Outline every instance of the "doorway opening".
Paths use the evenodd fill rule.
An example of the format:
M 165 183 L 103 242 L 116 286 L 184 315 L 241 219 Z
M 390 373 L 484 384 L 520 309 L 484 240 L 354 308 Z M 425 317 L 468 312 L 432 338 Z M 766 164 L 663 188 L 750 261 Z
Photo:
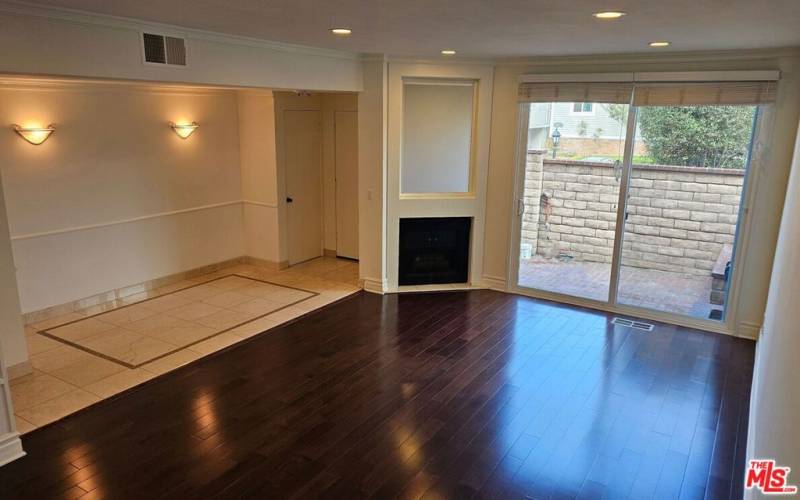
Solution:
M 276 124 L 278 157 L 283 174 L 285 235 L 286 261 L 291 266 L 323 257 L 336 257 L 358 261 L 358 139 L 357 98 L 356 94 L 301 93 L 277 92 L 276 97 Z

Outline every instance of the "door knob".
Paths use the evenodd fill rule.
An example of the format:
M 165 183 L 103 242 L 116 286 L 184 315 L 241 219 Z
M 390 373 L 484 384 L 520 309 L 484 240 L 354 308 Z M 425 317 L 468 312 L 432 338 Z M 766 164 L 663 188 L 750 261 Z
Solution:
M 287 203 L 291 203 L 293 202 L 293 198 L 289 197 L 287 197 L 286 200 Z

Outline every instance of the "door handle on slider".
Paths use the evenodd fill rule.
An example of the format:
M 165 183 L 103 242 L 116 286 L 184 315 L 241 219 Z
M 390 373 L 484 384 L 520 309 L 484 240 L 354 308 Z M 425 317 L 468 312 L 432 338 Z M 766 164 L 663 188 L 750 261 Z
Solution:
M 287 203 L 291 203 L 293 202 L 293 198 L 289 197 L 287 197 L 286 200 Z

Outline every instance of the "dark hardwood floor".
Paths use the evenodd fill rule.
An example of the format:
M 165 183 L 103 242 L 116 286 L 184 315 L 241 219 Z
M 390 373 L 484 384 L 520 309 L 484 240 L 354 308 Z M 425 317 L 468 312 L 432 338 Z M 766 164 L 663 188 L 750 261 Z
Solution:
M 650 333 L 611 325 L 606 314 L 490 291 L 380 296 L 363 293 L 194 363 L 23 437 L 28 456 L 0 469 L 0 498 L 288 498 L 657 498 L 741 498 L 749 396 L 754 352 L 754 342 L 660 324 Z

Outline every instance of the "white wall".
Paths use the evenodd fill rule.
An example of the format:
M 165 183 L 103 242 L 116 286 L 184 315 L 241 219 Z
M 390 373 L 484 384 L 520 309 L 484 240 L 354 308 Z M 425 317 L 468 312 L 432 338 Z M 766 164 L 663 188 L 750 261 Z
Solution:
M 121 85 L 49 84 L 40 85 L 7 83 L 0 89 L 0 124 L 23 123 L 35 120 L 45 125 L 53 123 L 57 131 L 41 146 L 30 145 L 8 129 L 0 135 L 0 171 L 3 177 L 22 311 L 29 312 L 215 262 L 243 256 L 242 220 L 237 101 L 235 92 Z M 198 121 L 201 128 L 184 141 L 169 128 L 168 121 Z
M 791 176 L 789 182 L 773 269 L 762 335 L 757 343 L 757 353 L 750 407 L 747 459 L 767 458 L 776 459 L 779 465 L 791 467 L 790 484 L 800 484 L 800 435 L 797 431 L 797 426 L 800 421 L 800 391 L 797 386 L 800 381 L 800 326 L 800 309 L 797 302 L 800 297 L 800 133 L 798 133 Z M 751 498 L 759 496 L 752 490 L 747 496 Z
M 779 69 L 782 75 L 777 101 L 768 162 L 759 174 L 756 198 L 750 206 L 749 253 L 743 263 L 742 279 L 744 284 L 737 301 L 738 318 L 734 318 L 735 333 L 755 338 L 761 325 L 782 204 L 784 198 L 800 102 L 800 66 L 796 50 L 783 53 L 770 52 L 663 55 L 657 58 L 650 56 L 599 56 L 591 58 L 544 58 L 537 62 L 499 65 L 495 67 L 486 223 L 486 243 L 484 265 L 484 277 L 494 282 L 506 281 L 508 270 L 509 240 L 514 198 L 515 146 L 517 135 L 517 91 L 519 75 L 530 73 L 565 73 L 600 72 L 736 70 Z
M 361 63 L 355 55 L 336 51 L 307 48 L 210 33 L 107 16 L 71 12 L 53 8 L 14 4 L 0 1 L 0 44 L 3 48 L 3 56 L 0 60 L 0 73 L 38 74 L 228 85 L 269 88 L 359 91 L 362 83 Z M 140 37 L 141 30 L 186 38 L 188 66 L 184 68 L 164 67 L 143 64 Z
M 246 255 L 280 265 L 277 170 L 275 131 L 275 105 L 272 91 L 239 91 L 238 96 L 238 109 L 242 195 L 244 202 L 242 207 L 243 213 L 244 242 Z

